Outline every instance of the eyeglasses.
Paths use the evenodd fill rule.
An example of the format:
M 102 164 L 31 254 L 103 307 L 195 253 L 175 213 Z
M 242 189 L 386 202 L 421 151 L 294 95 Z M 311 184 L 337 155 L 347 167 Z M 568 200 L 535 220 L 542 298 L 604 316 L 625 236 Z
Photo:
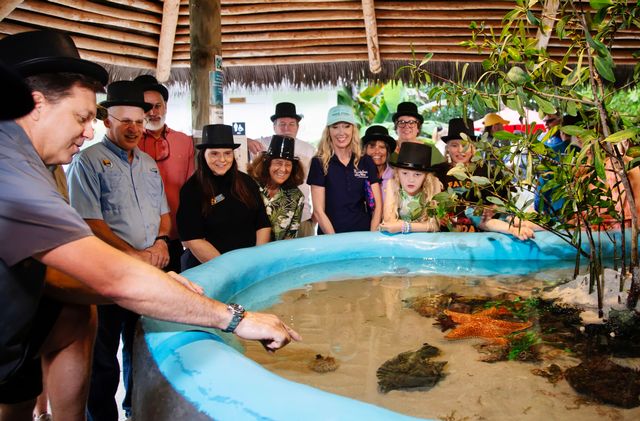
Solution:
M 294 128 L 298 126 L 298 123 L 296 122 L 291 122 L 287 123 L 283 122 L 279 122 L 278 121 L 277 126 L 283 128 L 289 127 Z
M 144 137 L 143 140 L 144 147 L 144 151 L 148 154 L 157 162 L 165 160 L 170 156 L 170 145 L 167 139 L 163 138 L 153 139 L 153 144 L 151 148 L 147 147 L 147 141 L 148 137 Z
M 129 119 L 120 119 L 110 114 L 108 116 L 114 119 L 124 125 L 129 127 L 134 126 L 140 127 L 144 127 L 145 122 L 144 118 L 143 120 L 134 120 L 136 121 Z
M 397 126 L 403 128 L 408 126 L 409 127 L 416 127 L 418 123 L 418 121 L 414 120 L 398 120 L 397 122 Z

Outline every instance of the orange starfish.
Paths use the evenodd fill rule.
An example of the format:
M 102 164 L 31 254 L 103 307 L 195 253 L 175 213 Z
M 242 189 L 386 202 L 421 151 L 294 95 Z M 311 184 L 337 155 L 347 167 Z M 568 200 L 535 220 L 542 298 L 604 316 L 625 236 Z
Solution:
M 493 308 L 474 314 L 459 313 L 447 310 L 444 311 L 454 322 L 459 324 L 445 336 L 448 339 L 462 339 L 475 337 L 479 337 L 487 339 L 494 343 L 501 344 L 506 344 L 507 340 L 503 337 L 509 334 L 526 329 L 532 326 L 532 322 L 512 322 L 503 320 L 499 320 L 491 317 L 499 314 L 504 314 L 509 311 Z

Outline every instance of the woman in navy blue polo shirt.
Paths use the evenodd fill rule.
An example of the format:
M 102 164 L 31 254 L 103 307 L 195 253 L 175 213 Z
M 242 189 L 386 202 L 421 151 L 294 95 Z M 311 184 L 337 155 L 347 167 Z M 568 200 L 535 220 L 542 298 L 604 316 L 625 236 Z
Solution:
M 326 127 L 319 145 L 317 155 L 312 159 L 307 182 L 311 187 L 313 214 L 318 224 L 318 234 L 329 234 L 345 232 L 377 230 L 382 214 L 380 185 L 375 164 L 369 155 L 362 156 L 361 145 L 354 115 L 351 108 L 343 105 L 338 105 L 329 110 Z M 368 191 L 374 200 L 368 200 Z M 368 202 L 372 202 L 373 208 L 369 206 Z

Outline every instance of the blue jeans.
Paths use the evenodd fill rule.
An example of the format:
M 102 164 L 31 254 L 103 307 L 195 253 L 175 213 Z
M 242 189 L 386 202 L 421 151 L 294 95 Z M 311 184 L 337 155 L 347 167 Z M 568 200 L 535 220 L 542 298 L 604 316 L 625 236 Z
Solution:
M 119 382 L 120 368 L 117 357 L 117 353 L 121 336 L 123 343 L 123 377 L 126 393 L 122 406 L 128 417 L 131 412 L 131 399 L 133 383 L 131 364 L 132 360 L 133 343 L 135 328 L 139 315 L 116 305 L 98 305 L 98 329 L 94 351 L 91 381 L 88 403 L 88 421 L 118 421 L 118 410 L 115 398 Z

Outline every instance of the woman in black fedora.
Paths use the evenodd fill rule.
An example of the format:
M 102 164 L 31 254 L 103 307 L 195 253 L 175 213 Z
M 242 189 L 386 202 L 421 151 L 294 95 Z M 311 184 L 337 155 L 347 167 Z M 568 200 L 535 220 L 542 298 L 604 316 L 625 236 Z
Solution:
M 381 181 L 382 198 L 384 204 L 385 190 L 388 180 L 393 177 L 393 170 L 388 163 L 390 155 L 396 150 L 396 140 L 390 136 L 386 127 L 379 125 L 371 125 L 366 131 L 361 140 L 363 148 L 365 154 L 371 157 L 378 170 L 378 177 Z
M 271 240 L 278 240 L 296 238 L 300 224 L 304 202 L 304 195 L 298 187 L 304 182 L 304 169 L 295 154 L 295 139 L 273 134 L 268 150 L 257 157 L 248 167 L 248 172 L 258 183 L 267 214 L 271 222 L 272 229 Z
M 438 173 L 445 190 L 452 189 L 462 201 L 468 204 L 478 203 L 482 198 L 477 189 L 474 189 L 470 177 L 462 180 L 449 171 L 455 168 L 459 171 L 468 175 L 487 176 L 486 167 L 471 162 L 476 150 L 475 146 L 476 136 L 470 119 L 454 118 L 449 121 L 447 134 L 440 139 L 446 143 L 446 157 L 448 161 L 445 170 Z M 473 232 L 477 230 L 471 219 L 464 212 L 471 207 L 461 203 L 453 209 L 443 221 L 443 230 L 459 232 Z
M 490 184 L 484 187 L 473 184 L 469 176 L 488 178 L 492 178 L 488 168 L 480 163 L 472 162 L 472 158 L 475 154 L 475 136 L 471 121 L 460 118 L 455 118 L 449 121 L 448 135 L 441 137 L 446 144 L 446 150 L 450 169 L 456 168 L 453 172 L 462 172 L 467 175 L 467 179 L 461 180 L 452 173 L 448 173 L 441 178 L 446 189 L 450 189 L 457 193 L 461 201 L 449 214 L 445 221 L 447 230 L 464 232 L 487 231 L 501 232 L 513 235 L 520 240 L 525 240 L 534 237 L 534 231 L 541 229 L 527 221 L 522 221 L 509 215 L 503 214 L 496 214 L 495 207 L 486 201 L 487 197 L 493 196 L 504 197 L 509 194 L 508 187 L 493 188 Z
M 392 119 L 397 136 L 398 143 L 396 152 L 398 152 L 401 145 L 406 142 L 420 142 L 418 139 L 424 120 L 423 116 L 418 112 L 418 108 L 416 104 L 411 102 L 400 102 L 397 107 L 396 113 L 393 114 Z
M 249 176 L 239 171 L 233 151 L 241 145 L 234 143 L 231 126 L 218 124 L 204 126 L 202 143 L 195 146 L 200 150 L 197 157 L 198 165 L 196 171 L 180 190 L 180 203 L 177 213 L 177 224 L 180 238 L 187 249 L 182 258 L 182 270 L 196 266 L 229 251 L 266 243 L 270 240 L 271 225 L 266 213 L 258 186 Z
M 432 197 L 442 191 L 442 184 L 433 173 L 434 168 L 432 163 L 433 155 L 433 146 L 417 143 L 403 143 L 396 160 L 389 163 L 394 167 L 394 175 L 387 185 L 386 199 L 383 212 L 383 221 L 380 225 L 380 230 L 388 233 L 432 232 L 439 231 L 439 222 L 435 215 L 435 203 Z

